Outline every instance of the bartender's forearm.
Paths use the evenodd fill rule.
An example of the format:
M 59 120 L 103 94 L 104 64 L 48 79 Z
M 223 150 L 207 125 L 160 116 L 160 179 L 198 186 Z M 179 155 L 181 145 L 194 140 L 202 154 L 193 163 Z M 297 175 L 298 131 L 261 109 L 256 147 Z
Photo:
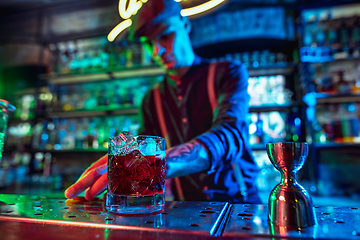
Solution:
M 188 143 L 182 144 L 175 147 L 169 149 L 166 153 L 166 161 L 167 167 L 166 178 L 171 178 L 176 177 L 183 176 L 204 171 L 210 169 L 210 160 L 209 155 L 206 149 L 199 141 L 195 140 Z

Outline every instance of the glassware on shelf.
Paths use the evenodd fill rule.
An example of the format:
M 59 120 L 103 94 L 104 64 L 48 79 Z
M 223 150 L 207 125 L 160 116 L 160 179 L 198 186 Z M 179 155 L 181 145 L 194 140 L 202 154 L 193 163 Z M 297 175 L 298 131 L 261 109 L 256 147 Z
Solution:
M 250 113 L 248 117 L 250 139 L 249 140 L 251 145 L 261 144 L 265 144 L 271 142 L 282 141 L 285 139 L 286 133 L 285 125 L 286 113 L 284 112 L 278 112 L 274 111 L 272 112 L 268 112 Z
M 285 88 L 285 77 L 281 75 L 277 75 L 275 76 L 270 76 L 250 77 L 248 81 L 249 81 L 248 92 L 250 96 L 250 106 L 257 106 L 282 105 L 286 105 L 291 103 L 292 92 L 288 89 Z

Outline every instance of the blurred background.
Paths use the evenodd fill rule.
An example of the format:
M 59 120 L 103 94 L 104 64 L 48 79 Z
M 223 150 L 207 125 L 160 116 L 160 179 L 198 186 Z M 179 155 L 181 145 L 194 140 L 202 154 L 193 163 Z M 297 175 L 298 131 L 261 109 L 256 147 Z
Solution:
M 18 109 L 9 115 L 8 128 L 1 131 L 0 148 L 4 148 L 0 164 L 0 193 L 35 194 L 63 197 L 64 190 L 79 177 L 88 165 L 107 152 L 107 139 L 125 130 L 135 135 L 139 129 L 138 108 L 146 91 L 162 79 L 164 71 L 153 63 L 140 44 L 130 43 L 121 35 L 110 42 L 107 38 L 109 32 L 123 20 L 119 15 L 118 8 L 119 0 L 0 0 L 0 99 L 6 99 Z M 356 177 L 360 172 L 359 102 L 360 104 L 360 6 L 359 1 L 305 0 L 228 0 L 211 10 L 189 17 L 192 24 L 191 38 L 196 54 L 215 60 L 228 60 L 245 62 L 250 74 L 248 91 L 251 97 L 248 117 L 250 138 L 255 158 L 261 168 L 257 183 L 262 199 L 266 204 L 270 192 L 280 180 L 280 173 L 271 165 L 265 150 L 265 143 L 282 141 L 293 142 L 309 142 L 311 151 L 305 165 L 298 174 L 298 180 L 310 192 L 316 205 L 360 205 L 360 184 Z M 182 7 L 189 8 L 203 4 L 208 0 L 182 0 Z

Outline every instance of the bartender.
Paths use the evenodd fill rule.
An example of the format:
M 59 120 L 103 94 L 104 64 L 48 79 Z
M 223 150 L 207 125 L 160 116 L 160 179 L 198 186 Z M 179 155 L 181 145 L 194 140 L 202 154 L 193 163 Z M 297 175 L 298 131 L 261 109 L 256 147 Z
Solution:
M 166 178 L 172 180 L 167 192 L 172 192 L 174 200 L 199 201 L 225 201 L 233 203 L 260 203 L 256 185 L 256 179 L 258 172 L 258 167 L 253 157 L 249 142 L 247 118 L 249 102 L 249 95 L 247 91 L 249 75 L 246 68 L 242 63 L 228 62 L 212 62 L 196 55 L 193 50 L 189 35 L 191 27 L 190 22 L 187 18 L 180 15 L 181 5 L 173 0 L 148 0 L 132 18 L 132 24 L 130 28 L 129 37 L 131 41 L 141 41 L 156 63 L 167 70 L 162 82 L 147 93 L 143 100 L 141 111 L 141 127 L 138 134 L 147 135 L 163 136 L 166 140 L 167 148 L 165 161 L 167 166 Z M 65 191 L 66 198 L 73 198 L 85 190 L 85 199 L 90 200 L 107 189 L 107 154 L 88 168 L 76 182 Z

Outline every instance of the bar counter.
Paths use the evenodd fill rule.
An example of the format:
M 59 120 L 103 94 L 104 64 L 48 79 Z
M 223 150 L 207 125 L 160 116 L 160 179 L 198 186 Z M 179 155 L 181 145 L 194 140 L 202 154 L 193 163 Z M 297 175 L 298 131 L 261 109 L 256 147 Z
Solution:
M 54 240 L 75 239 L 98 239 L 102 240 L 121 239 L 243 239 L 360 239 L 360 208 L 354 207 L 339 207 L 327 206 L 315 207 L 317 223 L 314 227 L 299 229 L 277 228 L 268 224 L 268 209 L 266 205 L 239 204 L 230 204 L 222 202 L 166 202 L 165 210 L 161 213 L 144 215 L 117 215 L 108 213 L 104 207 L 103 202 L 99 199 L 90 202 L 81 197 L 69 200 L 49 197 L 28 195 L 0 194 L 0 239 L 50 239 Z

